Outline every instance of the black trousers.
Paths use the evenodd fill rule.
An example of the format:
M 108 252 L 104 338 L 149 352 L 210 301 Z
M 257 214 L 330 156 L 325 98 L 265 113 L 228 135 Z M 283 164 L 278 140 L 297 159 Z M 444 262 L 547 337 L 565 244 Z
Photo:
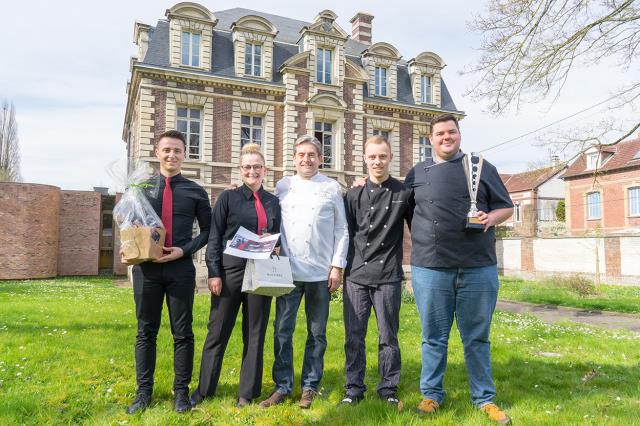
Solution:
M 193 368 L 194 340 L 192 329 L 192 314 L 195 285 L 195 268 L 190 257 L 162 264 L 146 263 L 134 266 L 133 271 L 134 296 L 138 327 L 135 348 L 137 390 L 151 393 L 153 389 L 156 360 L 156 341 L 161 322 L 162 307 L 166 294 L 166 300 L 174 343 L 174 391 L 188 391 Z
M 346 377 L 345 390 L 347 395 L 353 397 L 362 397 L 367 388 L 364 382 L 366 363 L 366 354 L 365 341 L 368 323 L 372 306 L 375 312 L 379 332 L 378 351 L 378 367 L 380 379 L 377 389 L 379 396 L 384 398 L 396 394 L 400 378 L 401 364 L 400 350 L 397 337 L 399 325 L 399 314 L 401 303 L 401 283 L 397 282 L 372 286 L 357 284 L 347 280 L 344 287 L 343 298 L 345 333 L 345 352 L 346 358 L 345 369 Z
M 272 297 L 241 293 L 245 262 L 236 263 L 233 267 L 224 267 L 222 275 L 222 290 L 220 296 L 212 296 L 207 336 L 203 347 L 198 389 L 199 397 L 209 397 L 215 394 L 221 371 L 224 353 L 234 327 L 240 306 L 242 306 L 242 327 L 243 349 L 240 373 L 238 396 L 250 400 L 260 396 L 262 383 L 263 367 L 263 352 L 266 330 L 268 323 Z

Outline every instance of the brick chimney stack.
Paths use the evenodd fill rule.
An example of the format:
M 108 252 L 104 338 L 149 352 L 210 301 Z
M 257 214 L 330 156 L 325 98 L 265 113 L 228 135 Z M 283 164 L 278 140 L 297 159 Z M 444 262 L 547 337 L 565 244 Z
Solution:
M 372 21 L 374 18 L 374 16 L 368 13 L 362 12 L 358 12 L 350 21 L 352 24 L 352 39 L 361 43 L 368 45 L 372 45 Z

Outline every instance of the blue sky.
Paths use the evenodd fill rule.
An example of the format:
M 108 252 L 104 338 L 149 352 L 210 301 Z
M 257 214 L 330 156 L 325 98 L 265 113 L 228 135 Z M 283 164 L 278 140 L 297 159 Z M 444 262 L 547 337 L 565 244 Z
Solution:
M 133 25 L 136 20 L 154 25 L 174 3 L 145 0 L 132 2 L 117 0 L 111 2 L 63 1 L 22 1 L 3 4 L 3 24 L 0 28 L 0 38 L 3 42 L 0 63 L 0 98 L 10 99 L 16 106 L 21 148 L 24 181 L 51 184 L 67 189 L 89 190 L 94 186 L 119 186 L 107 171 L 111 162 L 124 161 L 125 147 L 121 137 L 126 98 L 125 89 L 129 73 L 129 59 L 136 51 L 133 41 Z M 350 33 L 349 19 L 359 10 L 374 14 L 373 29 L 374 42 L 383 41 L 393 44 L 407 60 L 426 50 L 438 53 L 447 64 L 443 76 L 459 109 L 468 114 L 461 124 L 464 150 L 479 150 L 520 135 L 606 99 L 617 85 L 625 82 L 629 76 L 606 64 L 575 70 L 559 101 L 526 106 L 522 111 L 495 118 L 483 112 L 483 105 L 461 95 L 474 82 L 472 77 L 459 75 L 459 71 L 478 57 L 479 37 L 467 30 L 466 22 L 483 8 L 484 2 L 457 1 L 323 1 L 314 9 L 307 1 L 253 1 L 237 2 L 216 0 L 200 2 L 213 11 L 242 7 L 309 21 L 322 9 L 330 9 L 338 14 L 338 24 Z M 547 149 L 533 145 L 536 139 L 532 136 L 486 154 L 487 159 L 497 165 L 501 172 L 524 171 L 530 162 L 548 158 Z M 551 129 L 556 131 L 597 122 L 605 113 L 605 105 Z M 630 118 L 633 111 L 624 110 Z

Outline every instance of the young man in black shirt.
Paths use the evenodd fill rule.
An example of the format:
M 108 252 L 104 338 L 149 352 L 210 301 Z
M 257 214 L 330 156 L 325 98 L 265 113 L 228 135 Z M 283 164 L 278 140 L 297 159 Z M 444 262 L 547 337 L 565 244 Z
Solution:
M 346 193 L 345 206 L 350 238 L 344 288 L 344 308 L 346 371 L 345 397 L 341 404 L 355 404 L 363 399 L 366 388 L 364 381 L 366 362 L 365 340 L 369 316 L 373 306 L 376 316 L 379 334 L 379 345 L 378 368 L 381 377 L 377 389 L 380 398 L 400 408 L 400 402 L 397 397 L 397 389 L 400 377 L 401 363 L 400 351 L 397 338 L 403 274 L 402 267 L 404 222 L 411 226 L 412 210 L 412 190 L 404 187 L 403 183 L 390 176 L 389 167 L 393 157 L 389 143 L 381 136 L 372 136 L 365 144 L 365 161 L 370 175 L 363 186 L 352 188 Z
M 183 134 L 177 131 L 166 131 L 156 140 L 155 154 L 159 161 L 160 174 L 150 179 L 152 186 L 158 189 L 157 195 L 149 191 L 145 194 L 151 205 L 162 221 L 167 233 L 165 241 L 164 255 L 159 259 L 134 266 L 133 271 L 134 296 L 138 329 L 135 348 L 137 392 L 135 400 L 127 409 L 127 413 L 132 414 L 145 409 L 149 406 L 153 389 L 156 358 L 156 338 L 160 325 L 163 301 L 166 297 L 174 343 L 174 411 L 185 412 L 191 409 L 188 396 L 188 389 L 193 369 L 194 339 L 192 328 L 192 313 L 195 285 L 195 268 L 191 256 L 207 243 L 211 219 L 211 209 L 208 194 L 201 186 L 181 176 L 181 167 L 185 157 L 186 144 Z M 194 219 L 198 220 L 200 231 L 198 236 L 192 237 Z

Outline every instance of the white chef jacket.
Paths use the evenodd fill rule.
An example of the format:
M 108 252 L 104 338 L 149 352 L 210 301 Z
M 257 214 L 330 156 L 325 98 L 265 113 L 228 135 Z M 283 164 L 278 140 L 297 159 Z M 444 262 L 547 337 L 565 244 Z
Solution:
M 310 282 L 327 280 L 331 266 L 345 268 L 349 237 L 342 193 L 338 181 L 318 173 L 306 181 L 297 175 L 283 177 L 276 185 L 275 194 L 280 200 L 282 218 L 281 231 L 281 247 L 285 256 L 289 257 L 294 281 Z

